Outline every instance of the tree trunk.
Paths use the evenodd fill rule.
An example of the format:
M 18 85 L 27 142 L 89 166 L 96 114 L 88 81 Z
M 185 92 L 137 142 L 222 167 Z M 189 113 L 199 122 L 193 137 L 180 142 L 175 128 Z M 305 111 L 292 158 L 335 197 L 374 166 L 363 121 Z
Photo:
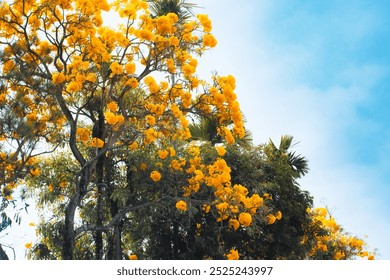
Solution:
M 85 168 L 83 171 L 78 183 L 77 183 L 75 192 L 71 198 L 66 208 L 65 213 L 65 226 L 63 234 L 63 241 L 62 256 L 63 260 L 73 260 L 73 253 L 75 237 L 74 224 L 75 213 L 77 208 L 80 204 L 82 198 L 86 192 L 86 187 L 88 183 L 90 172 L 89 168 Z
M 103 203 L 104 191 L 103 187 L 104 185 L 104 168 L 106 157 L 104 154 L 98 158 L 96 169 L 97 198 L 97 219 L 96 224 L 99 229 L 103 224 L 103 215 L 104 207 Z M 99 118 L 95 120 L 95 124 L 92 133 L 92 137 L 96 137 L 100 139 L 104 139 L 103 134 L 104 136 L 105 130 L 104 115 L 101 109 L 101 101 L 99 101 L 100 105 L 98 111 Z M 103 260 L 103 230 L 97 230 L 95 234 L 95 244 L 96 242 L 95 259 L 98 260 Z
M 79 203 L 81 199 L 80 193 L 76 191 L 76 192 L 71 198 L 66 208 L 65 213 L 65 221 L 64 236 L 62 252 L 62 256 L 63 260 L 72 260 L 73 258 L 73 252 L 75 235 L 74 230 L 74 221 L 75 213 L 77 206 Z
M 119 220 L 113 227 L 113 233 L 110 237 L 109 248 L 109 259 L 116 260 L 122 260 L 122 232 L 123 221 Z M 108 183 L 108 197 L 110 198 L 114 190 L 112 184 L 109 183 L 112 182 L 112 175 L 113 168 L 112 163 L 112 159 L 107 157 L 106 164 L 106 179 Z M 110 208 L 111 218 L 118 214 L 119 210 L 119 207 L 117 202 L 109 198 L 110 204 Z
M 121 260 L 122 258 L 122 250 L 121 237 L 122 223 L 121 223 L 118 225 L 114 226 L 114 231 L 113 240 L 113 259 L 116 260 Z
M 8 256 L 7 255 L 3 249 L 0 243 L 0 260 L 9 260 Z
M 102 155 L 98 160 L 96 167 L 96 173 L 97 179 L 96 177 L 97 189 L 97 217 L 96 224 L 99 229 L 103 226 L 103 215 L 104 207 L 103 203 L 104 203 L 103 199 L 105 190 L 104 189 L 105 184 L 104 183 L 104 165 L 106 156 Z M 103 230 L 97 230 L 95 234 L 95 244 L 96 242 L 95 259 L 98 260 L 102 260 L 104 255 L 103 250 Z

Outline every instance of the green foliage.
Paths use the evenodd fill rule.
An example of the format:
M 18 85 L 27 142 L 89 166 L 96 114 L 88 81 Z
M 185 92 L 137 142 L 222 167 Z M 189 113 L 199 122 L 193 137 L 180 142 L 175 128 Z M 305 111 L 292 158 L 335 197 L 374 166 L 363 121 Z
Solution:
M 168 14 L 169 13 L 174 13 L 179 16 L 179 21 L 183 21 L 189 19 L 190 17 L 194 15 L 192 11 L 192 9 L 196 7 L 198 5 L 191 3 L 186 2 L 188 1 L 182 0 L 154 0 L 150 1 L 147 2 L 149 2 L 149 6 L 152 12 L 154 17 L 163 16 Z

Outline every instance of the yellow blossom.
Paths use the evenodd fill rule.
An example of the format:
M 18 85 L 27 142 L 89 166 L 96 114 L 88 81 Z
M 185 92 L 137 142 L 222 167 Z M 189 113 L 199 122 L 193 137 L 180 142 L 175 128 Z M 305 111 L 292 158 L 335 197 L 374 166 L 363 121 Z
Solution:
M 67 85 L 66 90 L 71 93 L 73 92 L 77 92 L 81 90 L 83 86 L 82 87 L 82 83 L 74 81 L 71 82 Z
M 165 159 L 168 155 L 169 154 L 167 150 L 163 149 L 165 150 L 160 150 L 159 149 L 158 154 L 161 159 Z
M 209 213 L 210 209 L 211 209 L 210 205 L 204 204 L 202 207 L 202 209 L 206 214 Z
M 109 124 L 114 125 L 122 125 L 120 124 L 124 123 L 124 117 L 121 115 L 117 115 L 109 111 L 104 114 L 106 118 L 106 122 Z
M 282 218 L 282 214 L 281 211 L 278 211 L 275 216 L 276 220 L 280 220 Z
M 112 112 L 116 112 L 118 109 L 118 105 L 115 101 L 111 101 L 111 102 L 107 104 L 107 108 Z
M 213 35 L 211 34 L 205 34 L 203 37 L 203 44 L 205 47 L 209 47 L 213 48 L 214 47 L 217 45 L 217 41 Z
M 172 73 L 171 74 L 175 73 L 176 69 L 174 60 L 172 59 L 168 59 L 166 62 L 168 72 Z
M 150 125 L 154 125 L 156 122 L 156 121 L 155 117 L 151 115 L 147 115 L 145 118 L 145 122 Z
M 33 168 L 35 169 L 30 169 L 30 174 L 34 177 L 39 175 L 40 173 L 40 172 L 39 168 Z
M 203 14 L 198 14 L 197 17 L 203 27 L 205 32 L 211 32 L 212 28 L 212 24 L 211 21 L 207 15 Z
M 104 141 L 96 137 L 94 137 L 91 142 L 90 146 L 96 148 L 102 148 L 104 145 Z
M 27 243 L 24 245 L 26 249 L 31 249 L 32 247 L 32 242 L 28 242 L 30 243 Z
M 339 260 L 344 259 L 345 255 L 343 252 L 337 251 L 334 256 L 335 261 L 336 260 Z
M 60 84 L 64 82 L 66 78 L 66 76 L 62 73 L 56 73 L 52 75 L 52 82 L 55 84 Z
M 229 253 L 229 254 L 226 255 L 227 259 L 230 260 L 237 260 L 239 259 L 239 255 L 238 250 L 234 249 L 231 249 Z
M 267 221 L 270 225 L 275 223 L 276 219 L 276 218 L 273 214 L 269 214 L 267 217 L 268 221 Z
M 123 69 L 121 65 L 119 63 L 115 62 L 114 62 L 110 64 L 110 69 L 112 72 L 111 76 L 112 75 L 118 75 L 123 73 Z
M 136 254 L 131 254 L 130 256 L 129 254 L 129 259 L 132 260 L 138 260 L 138 258 Z
M 136 70 L 136 66 L 135 63 L 129 63 L 125 64 L 125 67 L 126 73 L 130 74 L 134 74 L 135 70 Z
M 139 84 L 137 79 L 133 77 L 134 78 L 129 78 L 131 79 L 127 80 L 126 85 L 129 85 L 132 89 L 133 87 L 133 89 L 137 87 L 138 85 Z
M 229 222 L 229 226 L 233 228 L 235 230 L 237 230 L 239 228 L 240 224 L 240 222 L 236 219 L 230 219 Z
M 76 133 L 80 140 L 85 142 L 86 141 L 88 140 L 91 134 L 91 131 L 87 128 L 83 128 L 79 127 L 76 129 Z
M 176 152 L 174 148 L 170 147 L 169 150 L 170 156 L 173 157 L 176 155 Z
M 37 116 L 36 112 L 33 111 L 33 112 L 27 114 L 26 116 L 27 120 L 29 123 L 36 122 L 38 120 L 38 116 Z
M 229 204 L 227 202 L 223 202 L 216 205 L 217 210 L 221 213 L 225 212 L 229 208 Z
M 264 199 L 268 200 L 272 200 L 272 196 L 270 194 L 266 193 L 263 194 Z
M 226 153 L 226 149 L 222 146 L 217 146 L 215 147 L 219 156 L 224 156 Z
M 252 218 L 251 214 L 247 213 L 243 212 L 245 213 L 240 213 L 238 221 L 244 226 L 247 227 L 252 223 Z
M 154 182 L 156 182 L 160 181 L 161 177 L 161 174 L 157 171 L 155 170 L 151 172 L 150 177 Z
M 132 150 L 137 150 L 139 146 L 140 145 L 136 142 L 138 141 L 136 141 L 132 142 L 129 146 L 129 148 Z
M 96 75 L 93 73 L 89 73 L 86 77 L 86 81 L 88 81 L 92 83 L 95 83 L 97 80 Z
M 181 200 L 177 202 L 175 206 L 176 206 L 176 208 L 183 211 L 187 211 L 187 203 L 185 201 Z

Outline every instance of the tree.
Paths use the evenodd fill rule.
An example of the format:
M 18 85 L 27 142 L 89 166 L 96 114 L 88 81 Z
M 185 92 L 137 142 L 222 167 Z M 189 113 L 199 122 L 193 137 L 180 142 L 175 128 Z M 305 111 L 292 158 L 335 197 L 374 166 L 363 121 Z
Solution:
M 115 1 L 111 4 L 96 0 L 52 1 L 16 0 L 10 3 L 2 2 L 0 9 L 1 79 L 1 115 L 10 117 L 2 119 L 1 132 L 1 141 L 8 144 L 3 146 L 1 171 L 8 180 L 2 183 L 3 194 L 11 191 L 23 182 L 16 182 L 15 178 L 31 180 L 42 174 L 50 173 L 51 168 L 45 164 L 45 157 L 38 157 L 43 153 L 57 155 L 56 151 L 69 150 L 71 157 L 65 160 L 73 166 L 66 175 L 67 179 L 62 185 L 66 189 L 62 209 L 63 218 L 56 229 L 64 235 L 57 241 L 61 243 L 61 259 L 74 259 L 75 244 L 81 232 L 92 231 L 96 249 L 94 254 L 97 259 L 103 258 L 104 237 L 111 243 L 121 237 L 114 234 L 119 232 L 124 217 L 137 209 L 159 203 L 159 199 L 141 202 L 129 200 L 122 208 L 118 201 L 111 199 L 118 187 L 110 181 L 125 167 L 128 174 L 133 167 L 126 154 L 135 148 L 148 149 L 150 145 L 163 146 L 172 140 L 178 141 L 189 138 L 188 117 L 200 114 L 214 116 L 218 121 L 218 133 L 232 143 L 233 135 L 243 136 L 244 131 L 238 103 L 234 92 L 235 82 L 233 77 L 214 76 L 211 83 L 199 80 L 196 76 L 197 56 L 216 45 L 216 41 L 211 32 L 211 23 L 206 15 L 199 15 L 195 18 L 181 19 L 174 13 L 153 16 L 149 13 L 147 3 L 143 1 Z M 78 221 L 76 214 L 82 205 L 87 204 L 92 200 L 95 204 L 96 218 L 76 229 Z M 115 29 L 103 25 L 102 11 L 118 15 L 122 24 Z M 151 184 L 160 180 L 158 171 L 153 169 Z M 58 186 L 47 182 L 46 191 Z M 109 213 L 104 212 L 104 203 L 110 204 Z
M 42 210 L 42 220 L 37 226 L 38 242 L 28 251 L 33 259 L 124 259 L 129 251 L 145 258 L 165 258 L 178 259 L 209 258 L 248 259 L 313 257 L 308 253 L 315 245 L 304 241 L 313 236 L 321 237 L 323 232 L 332 236 L 329 228 L 317 226 L 316 219 L 305 210 L 312 203 L 309 194 L 300 190 L 297 180 L 307 172 L 307 160 L 290 152 L 292 138 L 284 137 L 278 149 L 272 142 L 257 148 L 239 141 L 245 137 L 244 121 L 236 95 L 234 76 L 213 75 L 210 81 L 201 80 L 196 76 L 197 58 L 218 43 L 211 33 L 212 25 L 206 14 L 192 15 L 192 5 L 182 1 L 157 1 L 150 3 L 140 0 L 114 1 L 110 4 L 96 0 L 14 0 L 0 3 L 0 117 L 0 166 L 2 199 L 7 203 L 12 200 L 12 193 L 17 188 L 26 188 L 25 192 L 35 198 L 38 209 Z M 191 137 L 198 137 L 190 125 L 191 119 L 201 124 L 207 119 L 208 143 L 191 142 Z M 104 11 L 121 21 L 115 28 L 103 24 Z

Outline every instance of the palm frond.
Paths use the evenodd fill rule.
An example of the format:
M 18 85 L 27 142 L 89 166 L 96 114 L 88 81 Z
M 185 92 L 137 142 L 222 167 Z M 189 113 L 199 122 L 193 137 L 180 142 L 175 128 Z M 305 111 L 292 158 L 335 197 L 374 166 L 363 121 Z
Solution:
M 217 130 L 218 124 L 216 120 L 212 118 L 201 117 L 199 123 L 193 123 L 189 125 L 189 129 L 191 134 L 191 139 L 194 140 L 198 140 L 211 142 L 212 144 L 221 143 L 222 141 L 221 137 L 218 134 Z
M 295 152 L 290 152 L 288 155 L 288 159 L 291 166 L 296 172 L 297 173 L 297 177 L 299 178 L 307 174 L 309 170 L 308 163 L 308 162 L 305 157 L 304 157 L 300 155 L 296 155 Z
M 152 14 L 153 17 L 157 17 L 166 15 L 169 13 L 174 13 L 178 16 L 179 20 L 180 21 L 184 21 L 188 19 L 192 16 L 194 16 L 193 9 L 198 6 L 197 5 L 193 3 L 187 3 L 186 0 L 150 0 L 149 3 L 149 9 L 151 10 Z

